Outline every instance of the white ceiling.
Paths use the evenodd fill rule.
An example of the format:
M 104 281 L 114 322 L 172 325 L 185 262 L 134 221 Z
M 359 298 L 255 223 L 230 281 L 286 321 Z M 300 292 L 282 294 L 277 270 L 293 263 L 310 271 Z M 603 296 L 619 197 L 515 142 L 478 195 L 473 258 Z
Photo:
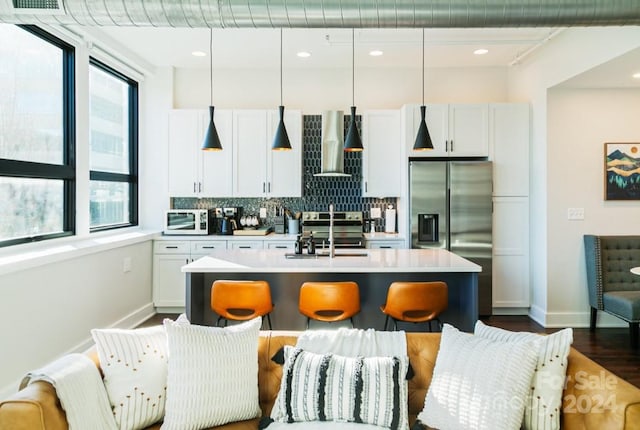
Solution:
M 479 67 L 508 66 L 530 50 L 540 46 L 556 30 L 548 28 L 527 28 L 519 29 L 425 29 L 425 67 Z M 209 67 L 209 57 L 193 57 L 190 52 L 197 50 L 209 53 L 209 29 L 130 27 L 100 27 L 100 31 L 124 45 L 153 65 L 192 68 Z M 283 62 L 285 68 L 351 67 L 351 29 L 284 29 L 283 34 Z M 214 68 L 279 68 L 279 29 L 214 29 L 213 56 Z M 355 29 L 355 67 L 421 67 L 422 32 L 418 29 Z M 473 55 L 473 50 L 486 47 L 490 53 L 481 56 Z M 302 50 L 310 52 L 312 56 L 306 59 L 298 58 L 295 53 Z M 383 50 L 384 54 L 378 57 L 369 56 L 368 52 L 373 49 Z
M 564 30 L 556 28 L 479 28 L 475 29 L 425 29 L 425 64 L 427 68 L 442 67 L 510 67 L 539 49 Z M 178 68 L 209 68 L 209 30 L 202 28 L 112 27 L 99 27 L 92 30 L 115 40 L 154 66 L 172 66 Z M 283 68 L 349 68 L 352 60 L 351 29 L 283 29 Z M 280 29 L 246 29 L 213 29 L 213 68 L 237 68 L 270 69 L 279 67 Z M 422 31 L 418 29 L 355 29 L 355 67 L 383 68 L 388 67 L 422 67 Z M 631 74 L 640 72 L 640 48 L 562 83 L 562 87 L 601 88 L 640 88 L 640 79 L 632 79 Z M 310 58 L 298 58 L 295 53 L 306 50 L 312 54 Z M 481 56 L 472 54 L 477 48 L 486 48 L 490 52 Z M 373 57 L 367 54 L 375 48 L 384 52 L 383 56 Z M 192 55 L 193 50 L 205 52 L 207 56 L 197 57 Z

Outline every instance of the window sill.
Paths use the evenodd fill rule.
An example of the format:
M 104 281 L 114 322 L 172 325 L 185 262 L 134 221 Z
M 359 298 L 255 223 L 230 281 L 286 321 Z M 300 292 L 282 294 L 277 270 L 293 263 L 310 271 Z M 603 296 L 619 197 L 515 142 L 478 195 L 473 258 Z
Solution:
M 0 275 L 7 274 L 91 254 L 152 240 L 159 235 L 160 231 L 153 231 L 143 230 L 138 227 L 91 234 L 90 236 L 80 238 L 76 236 L 51 240 L 44 243 L 17 245 L 0 250 Z

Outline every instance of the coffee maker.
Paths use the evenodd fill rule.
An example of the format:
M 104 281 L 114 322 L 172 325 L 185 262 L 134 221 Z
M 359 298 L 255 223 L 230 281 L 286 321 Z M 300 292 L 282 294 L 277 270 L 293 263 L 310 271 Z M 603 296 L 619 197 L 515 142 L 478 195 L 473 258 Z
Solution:
M 215 219 L 214 228 L 214 234 L 223 235 L 233 235 L 234 230 L 241 228 L 240 221 L 242 214 L 242 207 L 226 207 L 224 208 L 214 208 L 213 210 Z

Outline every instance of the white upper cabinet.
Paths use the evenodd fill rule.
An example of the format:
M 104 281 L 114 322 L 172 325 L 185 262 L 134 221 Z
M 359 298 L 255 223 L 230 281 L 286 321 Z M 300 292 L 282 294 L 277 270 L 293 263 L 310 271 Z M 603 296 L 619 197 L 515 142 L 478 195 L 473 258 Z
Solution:
M 402 149 L 400 122 L 400 110 L 372 110 L 362 113 L 362 137 L 363 141 L 362 162 L 362 197 L 396 197 L 401 195 L 401 185 Z
M 491 157 L 494 169 L 494 196 L 529 196 L 529 146 L 530 139 L 529 116 L 529 104 L 523 103 L 509 103 L 507 104 L 490 104 L 490 123 Z
M 434 146 L 434 150 L 424 151 L 414 151 L 413 146 L 420 121 L 420 106 L 416 105 L 405 106 L 403 110 L 407 129 L 406 150 L 407 157 L 485 157 L 489 155 L 489 135 L 488 104 L 428 104 L 426 108 L 426 122 Z
M 285 111 L 285 124 L 292 148 L 290 151 L 275 151 L 271 150 L 272 143 L 279 120 L 279 115 L 277 111 L 255 110 L 236 110 L 233 114 L 234 143 L 235 157 L 234 182 L 234 197 L 301 197 L 302 189 L 302 181 L 301 177 L 302 169 L 302 111 Z
M 201 147 L 209 120 L 209 110 L 171 110 L 169 116 L 169 195 L 175 197 L 227 197 L 232 195 L 231 173 L 232 169 L 232 115 L 230 111 L 220 110 L 215 110 L 214 117 L 215 125 L 223 147 L 223 151 L 202 151 Z
M 279 121 L 279 113 L 276 109 L 268 111 L 267 161 L 267 194 L 271 197 L 302 197 L 302 112 L 299 110 L 284 110 L 284 122 L 292 149 L 284 151 L 274 151 L 270 149 L 272 145 Z

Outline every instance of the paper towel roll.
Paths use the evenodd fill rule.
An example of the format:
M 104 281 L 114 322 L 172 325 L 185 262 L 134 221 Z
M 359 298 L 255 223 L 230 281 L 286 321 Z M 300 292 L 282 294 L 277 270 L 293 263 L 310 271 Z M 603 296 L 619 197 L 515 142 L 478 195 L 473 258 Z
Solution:
M 386 209 L 385 212 L 385 232 L 388 233 L 395 233 L 396 229 L 396 210 L 394 209 Z

